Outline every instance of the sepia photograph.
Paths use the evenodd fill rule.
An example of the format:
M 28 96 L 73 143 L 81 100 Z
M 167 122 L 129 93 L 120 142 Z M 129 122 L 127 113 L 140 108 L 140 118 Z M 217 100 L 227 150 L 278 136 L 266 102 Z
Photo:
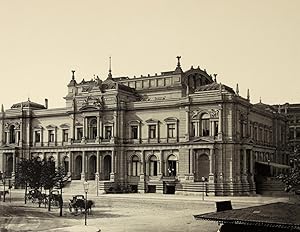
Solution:
M 300 80 L 298 68 L 300 64 L 300 0 L 266 0 L 188 0 L 184 1 L 166 0 L 85 0 L 0 0 L 0 232 L 27 232 L 31 231 L 68 232 L 286 232 L 300 232 Z

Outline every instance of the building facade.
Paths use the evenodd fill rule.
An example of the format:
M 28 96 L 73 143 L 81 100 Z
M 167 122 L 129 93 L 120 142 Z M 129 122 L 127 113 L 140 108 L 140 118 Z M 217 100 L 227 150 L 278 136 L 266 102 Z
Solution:
M 76 82 L 73 70 L 71 80 L 67 87 L 66 107 L 49 109 L 47 101 L 42 105 L 29 101 L 15 104 L 5 111 L 2 107 L 0 126 L 1 143 L 0 154 L 0 169 L 13 179 L 16 171 L 16 164 L 21 157 L 37 157 L 55 160 L 57 166 L 63 165 L 73 182 L 84 180 L 96 181 L 101 192 L 117 186 L 128 187 L 139 192 L 174 193 L 178 194 L 193 193 L 200 193 L 204 190 L 213 195 L 244 195 L 255 193 L 256 189 L 255 181 L 263 170 L 260 165 L 273 166 L 272 172 L 281 172 L 286 166 L 289 155 L 286 151 L 287 123 L 285 115 L 272 107 L 261 103 L 251 105 L 249 93 L 246 99 L 231 88 L 216 81 L 216 75 L 212 76 L 198 67 L 182 71 L 179 56 L 176 69 L 158 74 L 131 78 L 125 77 L 112 77 L 111 69 L 105 81 L 97 78 L 87 81 Z

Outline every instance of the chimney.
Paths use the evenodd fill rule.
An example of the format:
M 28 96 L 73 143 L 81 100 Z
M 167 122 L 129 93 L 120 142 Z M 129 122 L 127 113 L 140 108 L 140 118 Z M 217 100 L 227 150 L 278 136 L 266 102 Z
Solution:
M 48 99 L 45 98 L 45 108 L 48 109 Z

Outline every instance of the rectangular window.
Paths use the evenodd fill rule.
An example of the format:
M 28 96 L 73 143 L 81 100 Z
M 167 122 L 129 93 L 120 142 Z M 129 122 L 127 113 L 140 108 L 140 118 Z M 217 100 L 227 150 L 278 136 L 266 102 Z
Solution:
M 201 120 L 202 122 L 202 136 L 209 136 L 210 132 L 209 127 L 209 119 L 203 119 Z
M 77 137 L 77 140 L 81 140 L 83 136 L 83 128 L 81 127 L 79 128 L 77 128 L 77 135 L 76 133 Z
M 54 130 L 49 130 L 48 133 L 48 142 L 54 142 Z
M 300 127 L 296 127 L 296 138 L 300 138 Z
M 293 128 L 289 128 L 289 139 L 294 139 L 294 128 L 292 127 Z
M 175 138 L 175 125 L 173 122 L 172 124 L 168 124 L 167 127 L 167 134 L 168 138 Z
M 131 139 L 138 139 L 138 126 L 134 125 L 135 126 L 131 126 Z
M 191 131 L 191 135 L 192 137 L 196 137 L 197 135 L 197 122 L 192 122 L 192 123 L 191 127 L 192 125 Z
M 214 136 L 217 136 L 218 134 L 219 123 L 220 122 L 216 121 L 214 123 Z
M 157 176 L 157 161 L 150 161 L 150 176 Z
M 156 125 L 149 125 L 149 138 L 152 139 L 156 138 Z
M 35 142 L 37 143 L 41 142 L 41 136 L 39 135 L 41 135 L 40 132 L 41 131 L 35 131 Z
M 257 127 L 254 127 L 254 137 L 253 135 L 255 142 L 257 139 Z
M 68 140 L 68 129 L 64 129 L 62 130 L 63 136 L 63 142 L 67 142 Z
M 105 126 L 105 131 L 104 136 L 105 134 L 104 138 L 107 139 L 111 139 L 112 135 L 112 126 Z

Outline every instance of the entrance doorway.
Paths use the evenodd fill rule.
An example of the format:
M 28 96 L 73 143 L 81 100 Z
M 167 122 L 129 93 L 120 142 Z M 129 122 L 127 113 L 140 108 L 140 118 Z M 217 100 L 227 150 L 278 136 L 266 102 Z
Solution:
M 111 157 L 110 155 L 106 155 L 104 158 L 104 177 L 103 175 L 104 180 L 110 180 L 111 166 Z
M 209 158 L 207 154 L 196 154 L 196 159 L 195 181 L 197 182 L 202 181 L 202 177 L 203 177 L 207 180 L 209 176 Z
M 88 172 L 88 176 L 89 180 L 95 180 L 96 166 L 96 156 L 94 155 L 92 155 L 89 160 Z
M 74 179 L 78 179 L 77 180 L 81 179 L 82 167 L 82 156 L 80 155 L 78 155 L 75 160 L 75 174 Z
M 168 159 L 167 174 L 169 176 L 173 176 L 175 177 L 177 173 L 177 159 L 174 155 L 170 155 Z

